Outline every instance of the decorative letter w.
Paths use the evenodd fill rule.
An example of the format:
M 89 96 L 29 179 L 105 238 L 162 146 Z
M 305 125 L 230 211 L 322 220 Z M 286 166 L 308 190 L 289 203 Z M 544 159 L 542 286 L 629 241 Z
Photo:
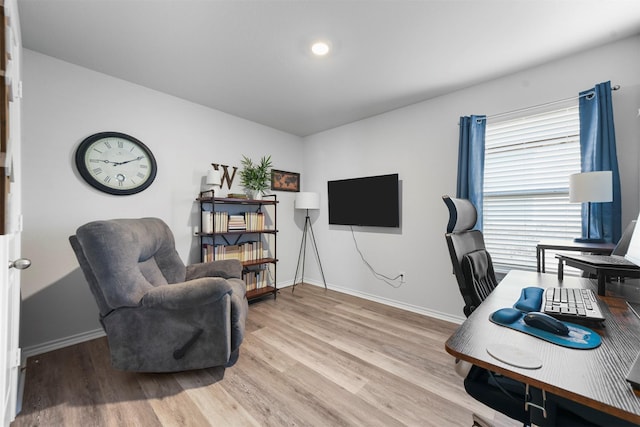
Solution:
M 233 167 L 233 172 L 231 176 L 229 174 L 228 170 L 229 166 L 227 165 L 212 164 L 212 165 L 215 170 L 219 170 L 219 166 L 222 166 L 223 170 L 222 176 L 221 179 L 221 188 L 225 187 L 224 186 L 225 180 L 227 184 L 227 188 L 230 190 L 234 178 L 237 170 L 237 167 Z

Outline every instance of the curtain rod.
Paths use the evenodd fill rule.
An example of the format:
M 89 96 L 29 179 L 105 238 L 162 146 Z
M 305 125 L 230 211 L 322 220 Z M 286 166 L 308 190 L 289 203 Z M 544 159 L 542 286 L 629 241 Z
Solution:
M 572 97 L 555 101 L 553 101 L 538 105 L 524 108 L 502 113 L 491 115 L 489 115 L 485 118 L 490 119 L 505 116 L 517 113 L 524 112 L 544 107 L 567 102 L 579 99 L 585 96 L 590 99 L 594 94 L 593 90 L 590 92 L 585 94 Z M 620 85 L 616 85 L 611 88 L 612 91 L 620 90 Z

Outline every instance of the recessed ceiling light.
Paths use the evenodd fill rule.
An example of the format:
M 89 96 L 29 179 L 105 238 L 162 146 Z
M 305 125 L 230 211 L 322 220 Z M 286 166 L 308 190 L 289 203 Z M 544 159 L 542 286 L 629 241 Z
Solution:
M 311 47 L 312 52 L 317 56 L 325 56 L 330 50 L 328 43 L 324 42 L 315 42 Z

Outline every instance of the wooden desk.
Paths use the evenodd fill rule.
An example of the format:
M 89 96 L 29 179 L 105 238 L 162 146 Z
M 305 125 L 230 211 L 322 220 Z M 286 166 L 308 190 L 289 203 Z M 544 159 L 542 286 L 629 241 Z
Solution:
M 621 298 L 601 297 L 601 309 L 606 318 L 603 328 L 593 328 L 602 336 L 602 345 L 593 350 L 575 350 L 556 345 L 493 323 L 489 320 L 489 316 L 498 309 L 513 306 L 520 296 L 521 288 L 531 286 L 547 287 L 560 286 L 555 275 L 512 270 L 497 287 L 448 340 L 445 345 L 446 351 L 455 357 L 530 385 L 534 387 L 591 407 L 629 421 L 640 424 L 640 399 L 626 381 L 626 374 L 640 351 L 640 321 Z M 528 349 L 542 361 L 543 367 L 534 370 L 518 368 L 499 361 L 488 354 L 485 348 L 492 343 L 506 344 Z M 567 277 L 561 285 L 565 287 L 589 287 L 595 290 L 595 282 L 585 278 Z
M 595 254 L 610 255 L 616 245 L 612 243 L 589 243 L 575 242 L 571 240 L 545 240 L 538 243 L 536 247 L 537 271 L 544 273 L 545 271 L 545 249 L 568 251 L 575 251 Z

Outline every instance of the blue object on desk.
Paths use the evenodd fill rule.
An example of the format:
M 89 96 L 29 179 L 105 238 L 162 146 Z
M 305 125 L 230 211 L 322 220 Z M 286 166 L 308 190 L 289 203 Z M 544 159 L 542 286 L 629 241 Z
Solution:
M 514 305 L 515 308 L 521 311 L 525 312 L 540 311 L 542 305 L 542 301 L 544 290 L 543 288 L 535 287 L 526 287 L 521 290 L 521 295 L 518 301 Z
M 525 324 L 524 319 L 525 313 L 515 308 L 504 308 L 496 311 L 490 316 L 490 320 L 499 325 L 513 329 L 561 346 L 577 349 L 592 349 L 598 347 L 601 343 L 601 337 L 594 331 L 586 327 L 567 322 L 562 322 L 569 328 L 569 335 L 559 335 Z

